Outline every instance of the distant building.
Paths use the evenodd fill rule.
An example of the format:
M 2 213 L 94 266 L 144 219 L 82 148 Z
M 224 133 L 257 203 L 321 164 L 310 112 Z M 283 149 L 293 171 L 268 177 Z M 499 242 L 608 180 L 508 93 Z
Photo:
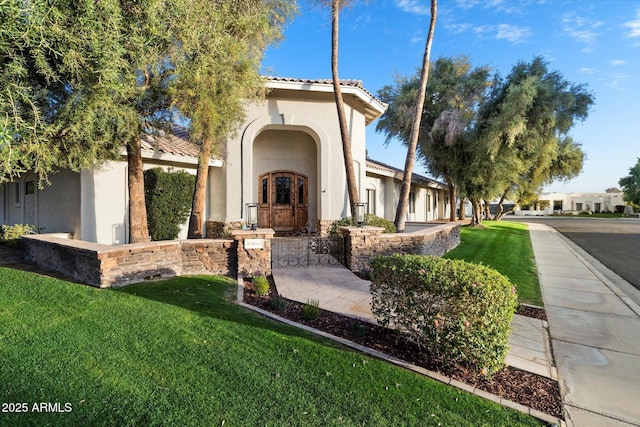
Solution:
M 560 193 L 551 192 L 541 194 L 538 199 L 538 202 L 547 202 L 545 203 L 538 203 L 527 210 L 516 210 L 515 215 L 545 215 L 555 213 L 572 213 L 577 214 L 583 212 L 597 213 L 604 212 L 612 212 L 616 211 L 616 206 L 624 206 L 623 193 Z

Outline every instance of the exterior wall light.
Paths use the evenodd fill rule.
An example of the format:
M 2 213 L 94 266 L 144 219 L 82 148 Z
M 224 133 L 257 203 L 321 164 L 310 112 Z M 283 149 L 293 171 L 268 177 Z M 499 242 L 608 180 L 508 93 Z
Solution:
M 258 227 L 258 203 L 246 203 L 246 218 L 247 226 L 252 230 L 256 230 Z
M 360 202 L 355 204 L 355 211 L 354 218 L 355 216 L 355 221 L 358 227 L 362 227 L 364 225 L 365 221 L 365 215 L 366 211 L 367 203 L 363 202 Z

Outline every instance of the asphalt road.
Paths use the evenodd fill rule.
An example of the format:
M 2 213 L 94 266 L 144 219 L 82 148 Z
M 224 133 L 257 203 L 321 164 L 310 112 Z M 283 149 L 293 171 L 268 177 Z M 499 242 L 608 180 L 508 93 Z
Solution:
M 509 216 L 504 218 L 520 222 L 537 222 L 553 227 L 608 268 L 616 273 L 640 291 L 640 218 L 621 218 L 611 219 L 576 217 L 523 217 Z

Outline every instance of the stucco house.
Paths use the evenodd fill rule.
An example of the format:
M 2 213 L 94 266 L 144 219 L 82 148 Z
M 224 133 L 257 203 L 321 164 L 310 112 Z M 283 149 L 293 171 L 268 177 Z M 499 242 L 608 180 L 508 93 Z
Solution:
M 332 83 L 328 80 L 269 78 L 264 81 L 269 92 L 264 101 L 247 103 L 245 119 L 236 134 L 227 140 L 222 158 L 210 159 L 207 198 L 204 220 L 207 237 L 213 237 L 220 229 L 238 227 L 246 223 L 246 203 L 259 203 L 259 226 L 285 233 L 298 231 L 307 228 L 322 232 L 327 230 L 331 223 L 349 213 L 344 164 Z M 128 226 L 127 164 L 123 156 L 123 161 L 109 161 L 100 166 L 77 173 L 62 171 L 51 175 L 51 185 L 38 190 L 36 176 L 28 174 L 0 186 L 0 219 L 3 224 L 29 223 L 44 228 L 44 232 L 68 233 L 72 238 L 108 244 L 127 244 Z M 385 112 L 387 106 L 365 89 L 360 81 L 344 79 L 341 83 L 352 146 L 355 172 L 361 201 L 367 201 L 369 212 L 388 219 L 394 219 L 402 171 L 366 157 L 365 128 Z M 146 135 L 143 139 L 143 159 L 145 169 L 156 167 L 179 169 L 195 174 L 198 147 L 189 142 L 185 129 L 177 128 L 172 134 Z M 441 183 L 414 173 L 408 221 L 427 221 L 447 218 L 449 206 L 447 188 Z M 186 238 L 186 226 L 183 226 L 179 238 Z

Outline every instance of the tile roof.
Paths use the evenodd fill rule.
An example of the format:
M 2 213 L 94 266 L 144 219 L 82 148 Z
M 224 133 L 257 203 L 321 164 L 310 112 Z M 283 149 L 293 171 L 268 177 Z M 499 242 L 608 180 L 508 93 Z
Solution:
M 189 132 L 187 128 L 182 126 L 173 125 L 170 133 L 163 130 L 159 130 L 151 132 L 145 132 L 141 138 L 143 150 L 156 150 L 161 152 L 167 154 L 197 158 L 199 153 L 199 145 L 190 141 L 189 136 Z
M 378 169 L 387 170 L 395 173 L 400 176 L 400 180 L 404 170 L 395 167 L 373 159 L 367 157 L 366 161 L 368 166 L 374 169 Z M 412 173 L 412 182 L 423 183 L 430 183 L 446 187 L 447 184 L 433 179 L 416 173 Z
M 340 86 L 347 88 L 355 88 L 359 90 L 373 101 L 377 105 L 380 110 L 372 119 L 376 118 L 383 113 L 387 109 L 388 105 L 380 100 L 375 95 L 365 88 L 361 80 L 349 79 L 340 79 Z M 283 77 L 267 76 L 266 79 L 271 82 L 276 82 L 297 83 L 303 85 L 311 85 L 315 84 L 329 86 L 333 85 L 333 79 L 311 79 L 291 78 Z
M 268 80 L 273 81 L 292 82 L 306 84 L 325 84 L 332 85 L 334 80 L 330 79 L 306 79 L 296 78 L 278 77 L 274 76 L 274 77 L 268 76 L 270 77 L 266 77 Z M 364 87 L 362 80 L 350 79 L 340 79 L 340 86 L 351 87 L 355 87 L 361 89 L 373 98 L 377 98 L 373 94 Z

